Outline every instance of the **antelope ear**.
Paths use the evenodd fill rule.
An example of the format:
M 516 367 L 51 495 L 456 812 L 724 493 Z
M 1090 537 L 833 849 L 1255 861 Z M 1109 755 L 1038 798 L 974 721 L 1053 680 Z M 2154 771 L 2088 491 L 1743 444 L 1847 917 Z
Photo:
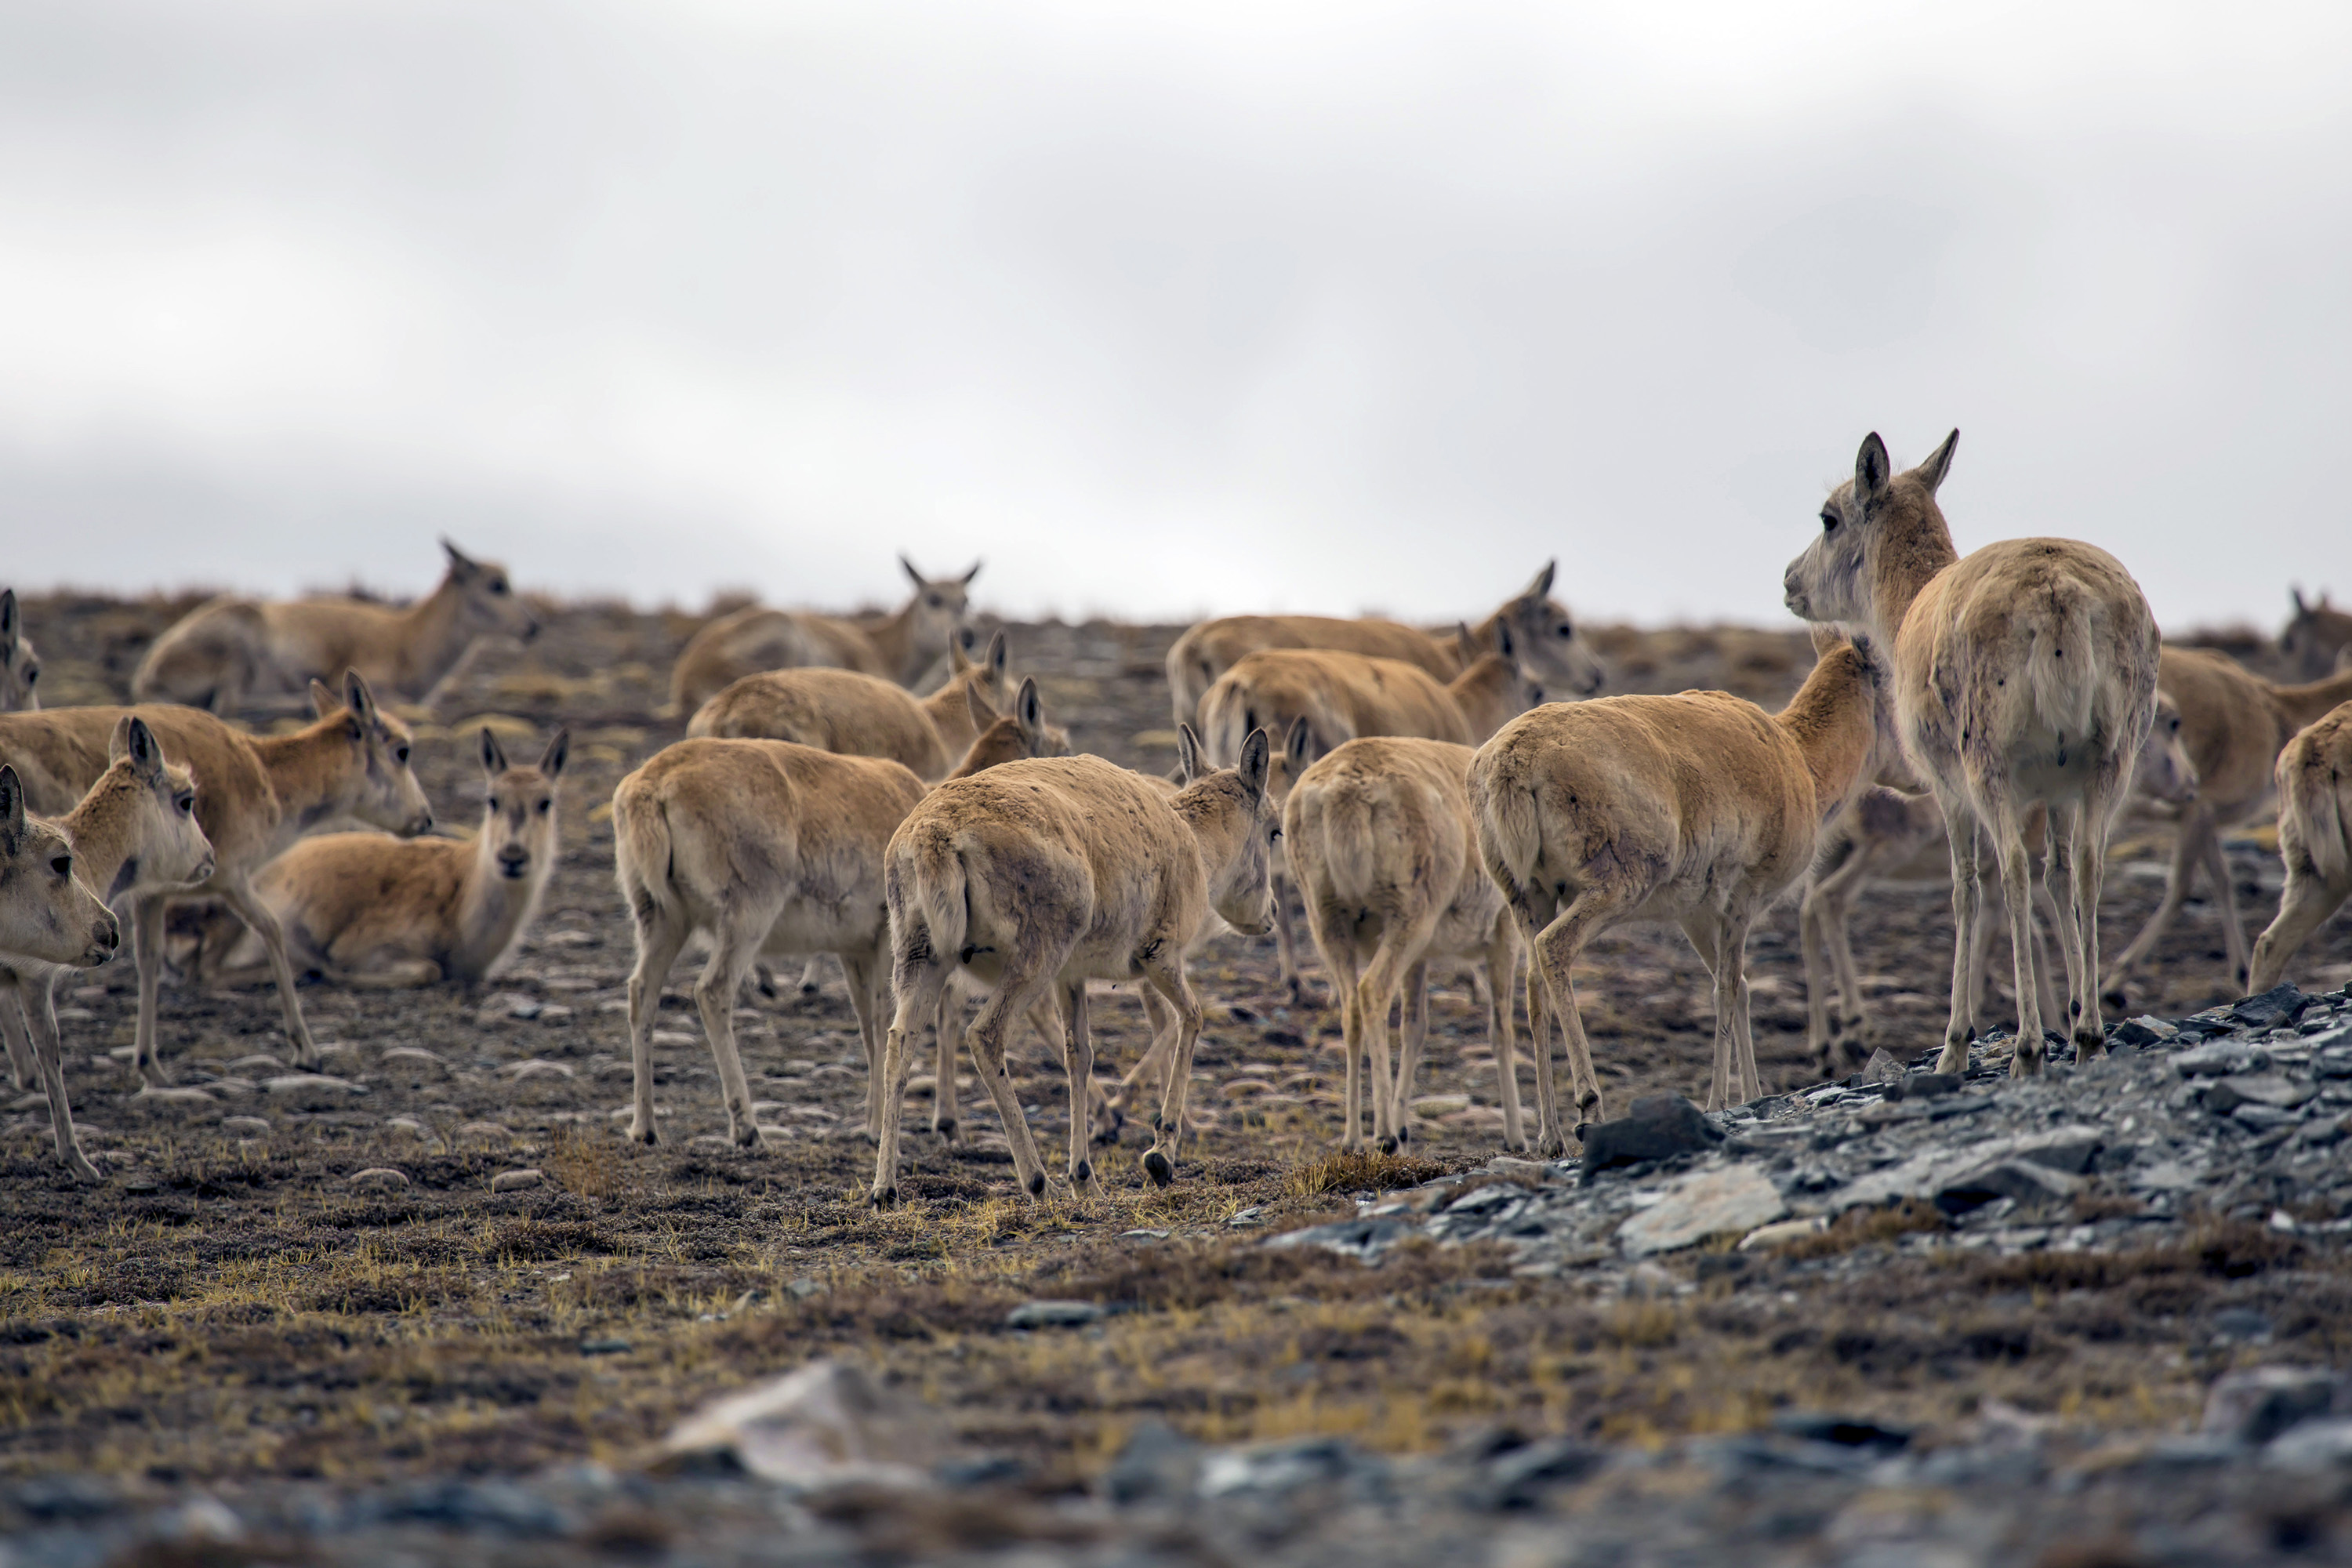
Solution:
M 136 715 L 126 713 L 118 719 L 110 735 L 108 752 L 108 763 L 110 767 L 122 760 L 130 752 L 130 726 L 136 721 Z
M 355 669 L 346 669 L 344 683 L 345 705 L 363 724 L 373 727 L 378 722 L 376 705 L 366 679 Z
M 1556 560 L 1548 561 L 1543 568 L 1533 577 L 1519 597 L 1523 599 L 1541 600 L 1549 597 L 1555 579 L 1557 563 Z
M 965 648 L 971 636 L 969 628 L 949 634 L 946 644 L 952 675 L 960 675 L 973 667 Z
M 977 683 L 966 685 L 964 691 L 970 715 L 976 730 L 983 731 L 997 721 L 1000 715 L 979 690 Z
M 479 731 L 479 756 L 485 774 L 495 775 L 507 771 L 509 765 L 502 747 L 490 729 L 484 727 Z
M 162 777 L 165 764 L 159 742 L 143 718 L 131 717 L 126 736 L 127 752 L 140 778 L 150 785 Z
M 314 677 L 309 682 L 309 693 L 316 717 L 323 719 L 340 712 L 344 706 L 323 681 Z
M 1178 733 L 1179 767 L 1182 784 L 1189 784 L 1203 775 L 1200 740 L 1190 724 L 1180 723 Z
M 1025 678 L 1018 690 L 1014 704 L 1016 722 L 1025 736 L 1034 742 L 1043 733 L 1045 722 L 1042 711 L 1042 700 L 1034 677 Z
M 1246 796 L 1253 804 L 1264 795 L 1270 764 L 1271 743 L 1265 729 L 1259 728 L 1252 731 L 1243 745 L 1238 770 Z
M 1285 749 L 1286 762 L 1294 778 L 1315 760 L 1313 753 L 1314 739 L 1312 728 L 1307 717 L 1302 715 L 1294 719 L 1286 735 Z
M 980 572 L 983 563 L 977 561 L 959 580 L 961 584 L 968 587 Z
M 2310 608 L 2303 598 L 2298 586 L 2291 586 L 2290 594 L 2297 617 L 2309 616 Z
M 1854 491 L 1857 501 L 1864 504 L 1882 496 L 1891 480 L 1891 463 L 1883 439 L 1874 430 L 1866 437 L 1858 452 L 1855 467 Z
M 897 558 L 905 574 L 916 588 L 920 589 L 929 585 L 927 582 L 902 552 Z
M 568 728 L 559 728 L 546 747 L 538 764 L 539 771 L 551 779 L 560 776 L 568 758 L 569 736 Z
M 1474 633 L 1466 622 L 1457 622 L 1455 628 L 1455 638 L 1459 661 L 1465 667 L 1475 661 L 1481 652 Z
M 440 539 L 440 543 L 446 553 L 452 572 L 459 576 L 469 576 L 479 570 L 478 563 L 467 556 L 445 536 Z
M 1506 659 L 1515 658 L 1515 641 L 1509 628 L 1507 621 L 1498 618 L 1496 624 L 1496 651 Z
M 0 654 L 14 654 L 19 637 L 19 614 L 16 595 L 11 587 L 0 590 Z
M 0 763 L 0 841 L 11 854 L 20 847 L 26 826 L 24 792 L 17 775 L 12 766 Z
M 1939 447 L 1914 468 L 1913 474 L 1932 495 L 1937 490 L 1948 473 L 1956 446 L 1958 433 L 1956 427 L 1948 436 Z
M 1000 681 L 1006 676 L 1009 660 L 1009 649 L 1005 633 L 1000 629 L 992 635 L 988 647 L 985 662 L 991 681 Z

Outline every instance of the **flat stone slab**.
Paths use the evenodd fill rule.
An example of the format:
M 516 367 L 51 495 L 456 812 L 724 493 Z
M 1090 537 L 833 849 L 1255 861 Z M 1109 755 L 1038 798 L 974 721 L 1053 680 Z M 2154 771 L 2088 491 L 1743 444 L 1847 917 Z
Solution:
M 1750 1164 L 1734 1164 L 1718 1169 L 1691 1173 L 1668 1185 L 1658 1201 L 1625 1220 L 1615 1235 L 1627 1257 L 1641 1258 L 1695 1246 L 1711 1237 L 1732 1232 L 1745 1233 L 1784 1217 L 1789 1206 L 1768 1175 Z

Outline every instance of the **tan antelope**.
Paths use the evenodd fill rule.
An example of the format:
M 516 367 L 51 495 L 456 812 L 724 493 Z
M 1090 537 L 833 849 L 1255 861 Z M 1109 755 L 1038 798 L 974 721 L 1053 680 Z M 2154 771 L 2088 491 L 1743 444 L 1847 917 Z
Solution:
M 1809 1000 L 1809 1042 L 1820 1070 L 1829 1076 L 1856 1058 L 1853 1043 L 1861 1037 L 1866 1016 L 1850 932 L 1852 900 L 1865 885 L 1907 863 L 1943 836 L 1942 815 L 1931 795 L 1873 786 L 1825 831 L 1806 884 L 1799 915 Z M 2135 791 L 2149 799 L 2184 806 L 2199 797 L 2199 775 L 2182 743 L 2182 720 L 2178 707 L 2159 689 L 2157 714 L 2135 772 Z M 1979 998 L 1984 993 L 1993 922 L 1990 908 L 1982 906 L 1971 945 L 1972 983 Z M 2036 982 L 2044 1011 L 2054 1015 L 2058 1006 L 2038 925 L 2034 936 Z M 2054 931 L 2056 909 L 2044 883 L 2035 883 L 2035 910 Z M 2038 856 L 2044 852 L 2043 816 L 2037 813 L 2029 829 L 2029 847 Z
M 0 589 L 0 712 L 38 710 L 40 704 L 37 685 L 41 664 L 31 642 L 23 633 L 21 612 L 14 588 Z
M 2315 602 L 2305 602 L 2298 588 L 2290 590 L 2295 612 L 2279 637 L 2279 651 L 2293 671 L 2305 680 L 2315 680 L 2341 668 L 2346 656 L 2352 653 L 2352 614 L 2333 607 L 2326 593 L 2323 591 Z
M 1482 864 L 1502 892 L 1529 959 L 1528 1002 L 1538 1089 L 1539 1146 L 1553 1156 L 1565 1152 L 1565 1133 L 1550 1065 L 1550 1019 L 1564 1027 L 1576 1105 L 1588 1120 L 1601 1117 L 1601 1097 L 1573 991 L 1573 967 L 1594 934 L 1626 920 L 1675 920 L 1713 976 L 1715 1026 L 1709 1110 L 1761 1094 L 1750 1031 L 1743 953 L 1750 924 L 1811 866 L 1820 831 L 1896 755 L 1889 681 L 1874 647 L 1856 642 L 1824 654 L 1791 701 L 1777 715 L 1722 691 L 1622 697 L 1542 707 L 1509 723 L 1479 751 L 1469 772 L 1469 795 Z
M 1499 630 L 1508 629 L 1521 661 L 1549 685 L 1565 693 L 1588 696 L 1606 680 L 1605 667 L 1580 637 L 1567 609 L 1549 597 L 1557 563 L 1549 562 L 1526 588 L 1475 626 L 1467 645 L 1451 645 L 1443 637 L 1391 620 L 1298 616 L 1227 616 L 1197 624 L 1180 636 L 1165 658 L 1175 719 L 1179 724 L 1200 722 L 1200 701 L 1218 679 L 1244 657 L 1264 649 L 1329 649 L 1408 662 L 1440 682 L 1448 681 L 1495 643 Z M 1337 735 L 1322 742 L 1328 748 L 1348 737 Z
M 1087 1014 L 1088 980 L 1146 980 L 1178 1014 L 1180 1032 L 1162 1099 L 1160 1128 L 1142 1163 L 1153 1183 L 1172 1181 L 1202 1008 L 1186 974 L 1183 952 L 1212 908 L 1239 931 L 1262 934 L 1271 922 L 1267 854 L 1276 829 L 1265 789 L 1270 748 L 1263 731 L 1245 740 L 1237 767 L 1202 774 L 1196 737 L 1180 729 L 1180 758 L 1193 781 L 1171 798 L 1126 769 L 1091 756 L 1014 762 L 939 787 L 908 816 L 889 842 L 887 876 L 895 1008 L 885 1043 L 885 1105 L 895 1107 L 907 1081 L 909 1030 L 937 1012 L 950 974 L 961 967 L 992 988 L 968 1032 L 976 1070 L 1004 1125 L 1019 1184 L 1033 1198 L 1043 1193 L 1046 1176 L 1005 1068 L 1006 1030 L 1040 1001 L 1053 1000 L 1064 1018 L 1070 1110 L 1068 1179 L 1078 1193 L 1095 1192 L 1088 1111 L 1094 1059 Z M 885 1207 L 898 1201 L 898 1117 L 884 1116 L 871 1202 Z
M 436 838 L 403 839 L 381 833 L 339 832 L 302 839 L 264 868 L 254 880 L 256 893 L 280 924 L 296 970 L 342 985 L 378 989 L 479 983 L 502 968 L 531 925 L 559 856 L 558 786 L 568 754 L 568 731 L 559 728 L 534 765 L 514 766 L 489 729 L 478 735 L 487 792 L 481 826 L 470 841 Z M 268 957 L 258 938 L 247 931 L 222 954 L 215 982 L 231 984 L 256 983 L 268 973 Z
M 2303 730 L 2283 750 L 2276 763 L 2280 847 L 2286 875 L 2279 912 L 2254 944 L 2249 986 L 2257 994 L 2278 984 L 2303 942 L 2352 895 L 2352 702 L 2346 702 Z
M 672 702 L 678 712 L 688 715 L 742 677 L 771 669 L 801 667 L 841 667 L 909 686 L 921 678 L 943 641 L 961 632 L 969 622 L 969 585 L 981 568 L 978 563 L 960 577 L 926 579 L 903 554 L 898 560 L 915 590 L 896 614 L 861 622 L 812 613 L 775 610 L 754 605 L 719 617 L 697 632 L 682 651 L 673 672 Z
M 0 1012 L 5 1012 L 29 989 L 37 989 L 37 1029 L 46 1024 L 54 1040 L 54 1012 L 43 1005 L 48 988 L 41 977 L 49 967 L 85 969 L 107 963 L 119 950 L 121 932 L 116 918 L 78 874 L 74 846 L 61 828 L 28 814 L 26 793 L 14 768 L 0 763 L 0 965 L 5 965 L 8 996 L 0 998 Z M 68 1165 L 80 1156 L 72 1140 L 69 1118 L 56 1115 L 65 1102 L 61 1085 L 48 1095 L 56 1124 L 63 1129 L 60 1154 L 72 1151 Z M 8 1042 L 12 1058 L 21 1049 L 12 1034 Z M 84 1159 L 76 1172 L 96 1174 Z M 37 1068 L 46 1080 L 49 1070 L 46 1061 Z M 26 975 L 34 976 L 34 986 L 26 987 Z
M 1285 737 L 1304 725 L 1304 750 L 1285 746 L 1297 769 L 1350 739 L 1361 736 L 1407 736 L 1476 745 L 1513 717 L 1545 700 L 1547 694 L 1532 672 L 1517 661 L 1517 639 L 1507 620 L 1497 619 L 1484 646 L 1488 649 L 1444 683 L 1405 661 L 1328 649 L 1270 649 L 1245 655 L 1214 682 L 1199 701 L 1204 750 L 1213 764 L 1230 764 L 1244 736 L 1258 727 Z M 1277 973 L 1295 1006 L 1307 1000 L 1292 928 L 1284 859 L 1276 858 Z M 1477 645 L 1477 634 L 1464 627 L 1459 634 L 1465 654 Z M 1277 780 L 1277 803 L 1287 791 L 1288 779 Z
M 1006 638 L 1001 630 L 993 635 L 982 660 L 967 658 L 957 637 L 947 639 L 951 677 L 937 692 L 919 700 L 894 682 L 852 669 L 819 667 L 771 669 L 739 679 L 696 710 L 687 728 L 689 737 L 784 739 L 841 754 L 890 757 L 929 782 L 939 780 L 967 752 L 982 728 L 965 696 L 970 690 L 992 702 L 1003 701 L 1007 658 Z
M 1488 1036 L 1498 1068 L 1507 1147 L 1526 1148 L 1515 1070 L 1512 1007 L 1517 943 L 1497 885 L 1486 875 L 1477 850 L 1467 788 L 1474 750 L 1450 742 L 1409 738 L 1360 738 L 1342 744 L 1306 768 L 1291 790 L 1283 813 L 1285 846 L 1307 908 L 1309 929 L 1342 1005 L 1347 1061 L 1344 1151 L 1362 1145 L 1362 1087 L 1368 1079 L 1376 1139 L 1387 1152 L 1411 1139 L 1409 1099 L 1427 1027 L 1428 966 L 1433 959 L 1474 958 L 1486 963 L 1490 1000 Z M 1388 1019 L 1402 994 L 1403 1046 L 1394 1078 L 1388 1060 Z
M 1802 619 L 1869 627 L 1888 651 L 1905 753 L 1941 805 L 1951 848 L 1956 934 L 1951 1010 L 1939 1069 L 1963 1071 L 1976 1027 L 1969 941 L 1981 900 L 1979 839 L 1988 840 L 2004 886 L 2020 1011 L 2012 1073 L 2038 1073 L 2047 1050 L 2032 969 L 2026 817 L 2037 804 L 2049 810 L 2049 869 L 2070 987 L 2072 1036 L 2084 1058 L 2105 1049 L 2100 1016 L 2097 912 L 2111 826 L 2154 717 L 2159 638 L 2139 587 L 2113 555 L 2080 542 L 2047 538 L 2003 541 L 1960 558 L 1935 498 L 1957 444 L 1956 430 L 1917 468 L 1896 475 L 1875 432 L 1861 445 L 1854 478 L 1833 491 L 1819 513 L 1823 531 L 1784 574 L 1786 603 Z
M 71 807 L 108 767 L 110 736 L 126 713 L 136 711 L 173 758 L 190 767 L 199 782 L 195 813 L 216 858 L 214 876 L 184 897 L 215 896 L 257 933 L 268 951 L 290 1040 L 301 1066 L 315 1066 L 319 1056 L 299 1007 L 282 930 L 253 889 L 254 875 L 312 826 L 348 817 L 412 837 L 431 826 L 431 808 L 410 767 L 411 735 L 404 723 L 380 710 L 364 678 L 351 670 L 340 702 L 320 682 L 311 684 L 317 721 L 287 735 L 254 736 L 195 709 L 168 705 L 58 709 L 33 714 L 0 715 L 0 760 L 15 764 L 36 807 L 57 814 Z M 167 908 L 184 895 L 165 892 L 139 900 L 131 910 L 141 993 L 133 1066 L 152 1083 L 164 1080 L 156 1046 L 157 1001 Z
M 106 889 L 110 898 L 142 898 L 202 883 L 214 872 L 214 856 L 194 815 L 195 784 L 188 769 L 168 763 L 145 721 L 128 715 L 119 721 L 110 742 L 110 764 L 75 809 L 54 825 L 72 847 L 75 876 L 89 889 Z M 78 1178 L 96 1182 L 100 1175 L 77 1144 L 62 1069 L 62 1045 L 54 1006 L 55 985 L 83 964 L 50 963 L 0 953 L 0 1024 L 21 1088 L 37 1077 L 47 1095 L 58 1161 Z
M 887 998 L 888 923 L 884 890 L 885 849 L 926 786 L 903 764 L 889 759 L 838 755 L 791 742 L 693 737 L 666 748 L 622 780 L 614 795 L 615 874 L 635 925 L 637 960 L 627 988 L 635 1092 L 629 1137 L 646 1144 L 657 1142 L 652 1102 L 651 1032 L 661 987 L 681 951 L 698 933 L 708 937 L 712 950 L 693 991 L 721 1081 L 732 1141 L 751 1147 L 760 1138 L 732 1028 L 733 998 L 755 959 L 833 952 L 843 963 L 868 1065 L 867 1131 L 877 1138 L 896 1122 L 899 1099 L 882 1092 L 880 1031 Z M 976 769 L 1048 742 L 1034 680 L 1024 680 L 1011 716 L 992 723 L 975 741 L 964 765 Z M 952 1106 L 952 1070 L 942 1097 Z
M 2160 650 L 2160 682 L 2179 705 L 2182 742 L 2198 772 L 2197 801 L 2181 814 L 2163 900 L 2151 918 L 2103 978 L 2103 999 L 2119 1008 L 2126 1005 L 2127 982 L 2179 912 L 2200 868 L 2217 889 L 2231 984 L 2242 989 L 2249 978 L 2250 947 L 2221 839 L 2223 831 L 2252 815 L 2272 798 L 2275 761 L 2292 736 L 2352 696 L 2352 673 L 2301 685 L 2283 686 L 2262 679 L 2220 651 L 2168 646 Z
M 428 709 L 481 640 L 500 635 L 528 641 L 540 630 L 537 620 L 514 592 L 504 565 L 470 559 L 444 539 L 448 569 L 434 592 L 410 607 L 396 608 L 348 597 L 320 597 L 277 603 L 231 596 L 211 599 L 168 629 L 151 646 L 131 679 L 132 694 L 139 702 L 175 702 L 232 715 L 252 701 L 301 694 L 309 682 L 354 669 L 388 696 L 422 700 Z

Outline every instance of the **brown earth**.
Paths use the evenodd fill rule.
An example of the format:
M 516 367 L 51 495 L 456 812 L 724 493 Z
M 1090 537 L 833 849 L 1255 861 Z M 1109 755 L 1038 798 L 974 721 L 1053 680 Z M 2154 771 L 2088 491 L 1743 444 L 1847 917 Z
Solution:
M 1413 1162 L 1336 1163 L 1337 1019 L 1280 997 L 1270 941 L 1227 941 L 1197 973 L 1213 1019 L 1198 1055 L 1202 1131 L 1165 1193 L 1142 1180 L 1135 1129 L 1102 1160 L 1107 1196 L 1025 1202 L 974 1086 L 961 1090 L 974 1143 L 942 1149 L 912 1100 L 906 1207 L 868 1212 L 871 1148 L 856 1133 L 864 1068 L 838 974 L 819 997 L 756 1001 L 740 1031 L 764 1117 L 788 1130 L 755 1153 L 726 1146 L 715 1078 L 678 973 L 665 1004 L 659 1149 L 625 1145 L 612 1112 L 628 1098 L 623 984 L 633 956 L 602 806 L 621 774 L 679 731 L 659 710 L 671 659 L 699 619 L 593 605 L 548 607 L 548 631 L 525 651 L 492 651 L 419 739 L 417 769 L 445 821 L 468 823 L 479 807 L 471 731 L 484 721 L 538 735 L 572 726 L 560 870 L 519 966 L 482 993 L 348 994 L 309 985 L 302 997 L 332 1072 L 363 1088 L 278 1093 L 258 1086 L 288 1058 L 271 993 L 164 992 L 163 1060 L 199 1102 L 143 1099 L 128 1070 L 133 975 L 121 963 L 66 996 L 69 1089 L 107 1184 L 77 1188 L 50 1163 L 46 1110 L 21 1099 L 0 1142 L 0 1474 L 85 1468 L 161 1479 L 511 1471 L 569 1457 L 626 1461 L 693 1405 L 820 1352 L 856 1354 L 943 1410 L 959 1436 L 1023 1456 L 1047 1489 L 1091 1475 L 1147 1412 L 1208 1439 L 1338 1432 L 1381 1449 L 1423 1451 L 1493 1423 L 1637 1441 L 1752 1426 L 1790 1401 L 1949 1428 L 1989 1395 L 2111 1432 L 2177 1425 L 2226 1357 L 2198 1326 L 2222 1305 L 2255 1306 L 2277 1324 L 2274 1359 L 2341 1360 L 2352 1282 L 2342 1261 L 2224 1215 L 2183 1243 L 2119 1258 L 1919 1258 L 1895 1246 L 1927 1212 L 1855 1220 L 1730 1280 L 1685 1254 L 1646 1296 L 1607 1278 L 1517 1279 L 1499 1253 L 1411 1249 L 1381 1266 L 1255 1250 L 1243 1210 L 1268 1227 L 1349 1209 L 1348 1194 L 1475 1168 L 1501 1149 L 1481 1015 L 1457 984 L 1436 995 Z M 1710 1022 L 1705 973 L 1678 933 L 1654 927 L 1602 937 L 1580 991 L 1613 1108 L 1643 1092 L 1702 1092 Z M 1012 626 L 1015 672 L 1034 673 L 1078 748 L 1158 770 L 1174 757 L 1160 657 L 1177 627 Z M 1885 1040 L 1907 1054 L 1938 1037 L 1950 942 L 1945 891 L 1930 881 L 1867 897 L 1857 937 Z M 1811 660 L 1801 633 L 1604 628 L 1614 692 L 1717 685 L 1777 706 Z M 187 605 L 61 596 L 26 602 L 50 702 L 120 700 L 142 648 Z M 1810 1082 L 1792 910 L 1781 909 L 1753 943 L 1757 1042 L 1768 1090 Z M 2217 925 L 2201 902 L 2176 927 L 2135 1006 L 2173 1016 L 2229 997 Z M 2109 883 L 2107 943 L 2125 941 L 2157 901 L 2161 827 L 2135 824 Z M 1131 1310 L 1074 1333 L 1003 1332 L 1008 1307 L 1038 1297 L 1079 1297 Z M 1047 1142 L 1066 1113 L 1059 1065 L 1030 1038 L 1014 1068 Z M 1139 1008 L 1114 1002 L 1094 1014 L 1105 1062 L 1123 1068 L 1144 1045 Z M 2248 841 L 2232 857 L 2256 929 L 2276 903 L 2275 858 Z M 2352 921 L 2316 938 L 2305 985 L 2352 976 Z M 541 1170 L 537 1188 L 492 1194 L 495 1174 Z M 355 1185 L 356 1173 L 388 1166 L 408 1184 Z M 553 1010 L 518 1018 L 509 996 Z

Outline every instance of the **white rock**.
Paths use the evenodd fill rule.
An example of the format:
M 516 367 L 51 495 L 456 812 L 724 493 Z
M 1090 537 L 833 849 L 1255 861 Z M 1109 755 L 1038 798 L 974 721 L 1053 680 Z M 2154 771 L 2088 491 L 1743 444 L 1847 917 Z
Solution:
M 539 1186 L 543 1180 L 541 1173 L 534 1167 L 510 1170 L 499 1173 L 492 1178 L 491 1192 L 498 1193 L 528 1190 Z
M 771 1481 L 804 1489 L 856 1480 L 907 1487 L 927 1484 L 925 1469 L 933 1450 L 929 1424 L 914 1418 L 857 1368 L 822 1359 L 741 1394 L 710 1405 L 676 1427 L 662 1445 L 663 1454 L 673 1461 L 708 1455 L 730 1454 L 750 1472 Z
M 353 1186 L 407 1187 L 411 1180 L 404 1172 L 389 1167 L 377 1167 L 357 1172 L 348 1178 L 348 1184 Z
M 1667 1186 L 1660 1201 L 1624 1221 L 1616 1237 L 1628 1257 L 1640 1258 L 1695 1246 L 1707 1237 L 1731 1232 L 1747 1232 L 1786 1215 L 1787 1205 L 1768 1176 L 1752 1165 L 1735 1164 L 1687 1173 Z

